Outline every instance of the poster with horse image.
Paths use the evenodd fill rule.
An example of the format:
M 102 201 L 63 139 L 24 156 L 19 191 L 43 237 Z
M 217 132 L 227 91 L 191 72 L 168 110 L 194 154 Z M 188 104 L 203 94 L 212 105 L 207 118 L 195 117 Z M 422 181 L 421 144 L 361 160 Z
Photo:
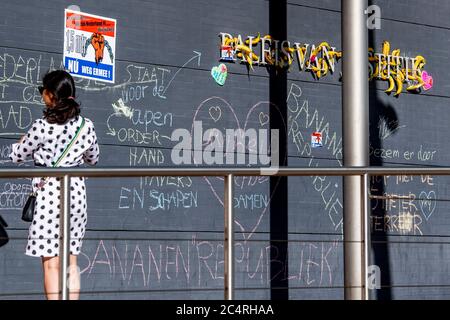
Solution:
M 65 14 L 64 58 L 64 65 L 67 71 L 74 76 L 111 83 L 115 82 L 115 63 L 116 29 L 117 21 L 113 19 L 66 9 Z

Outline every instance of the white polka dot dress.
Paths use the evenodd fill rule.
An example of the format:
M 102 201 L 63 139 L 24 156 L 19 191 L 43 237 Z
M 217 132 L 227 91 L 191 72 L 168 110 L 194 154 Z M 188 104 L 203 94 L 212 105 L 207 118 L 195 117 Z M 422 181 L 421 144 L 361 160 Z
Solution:
M 54 257 L 59 255 L 60 222 L 60 178 L 49 178 L 43 187 L 39 189 L 38 185 L 43 178 L 33 178 L 33 188 L 37 192 L 35 213 L 29 230 L 28 241 L 25 253 L 30 256 L 39 257 Z M 21 142 L 12 145 L 11 160 L 16 163 L 21 163 L 31 156 L 37 166 L 52 167 L 74 136 L 82 121 L 80 116 L 62 125 L 50 124 L 44 119 L 37 119 Z M 84 178 L 71 178 L 70 216 L 71 230 L 70 251 L 72 255 L 79 255 L 87 223 L 87 207 L 86 190 Z M 66 156 L 59 165 L 59 167 L 74 167 L 86 163 L 94 165 L 98 162 L 99 154 L 98 142 L 93 124 L 89 119 L 85 118 L 85 124 L 77 140 L 72 146 Z

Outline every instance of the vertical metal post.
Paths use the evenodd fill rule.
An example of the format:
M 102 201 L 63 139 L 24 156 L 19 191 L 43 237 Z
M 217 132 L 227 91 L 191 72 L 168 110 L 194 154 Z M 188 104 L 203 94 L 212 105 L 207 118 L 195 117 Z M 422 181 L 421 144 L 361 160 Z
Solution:
M 368 31 L 366 23 L 367 19 L 364 11 L 368 8 L 368 0 L 342 0 L 343 85 L 342 97 L 343 103 L 343 125 L 344 167 L 367 167 L 369 163 L 369 143 L 368 80 Z M 362 217 L 361 184 L 361 176 L 344 177 L 344 273 L 345 299 L 352 300 L 360 300 L 364 298 L 364 280 L 366 276 L 363 269 L 365 263 L 363 242 L 364 228 Z
M 363 208 L 362 214 L 364 223 L 364 265 L 363 272 L 365 276 L 364 279 L 364 289 L 365 287 L 364 296 L 364 300 L 370 300 L 369 292 L 368 279 L 368 269 L 370 261 L 370 242 L 371 244 L 370 236 L 371 232 L 370 225 L 370 220 L 369 201 L 368 197 L 369 193 L 369 175 L 365 173 L 362 177 L 361 195 L 362 203 L 362 210 Z
M 70 256 L 70 177 L 66 174 L 61 180 L 61 188 L 60 195 L 61 199 L 60 206 L 60 270 L 60 279 L 59 283 L 60 287 L 61 297 L 62 300 L 69 300 L 68 270 L 70 261 L 69 262 Z
M 234 175 L 230 174 L 225 177 L 224 207 L 225 222 L 224 233 L 224 263 L 225 267 L 224 274 L 224 295 L 225 300 L 234 300 L 234 224 L 233 203 Z

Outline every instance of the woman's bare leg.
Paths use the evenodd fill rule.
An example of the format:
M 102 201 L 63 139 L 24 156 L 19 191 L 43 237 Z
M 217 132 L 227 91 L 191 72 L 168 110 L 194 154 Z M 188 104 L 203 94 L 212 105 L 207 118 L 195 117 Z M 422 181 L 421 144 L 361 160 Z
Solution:
M 44 276 L 44 286 L 46 295 L 48 300 L 59 300 L 59 269 L 60 261 L 59 257 L 42 257 L 43 264 Z M 79 270 L 77 264 L 77 256 L 71 255 L 70 257 L 69 276 L 68 280 L 69 290 L 69 300 L 79 300 L 80 284 L 80 277 Z
M 46 296 L 48 300 L 59 300 L 59 257 L 42 257 L 43 264 L 44 280 L 44 285 Z
M 73 255 L 70 256 L 69 277 L 68 281 L 69 289 L 69 299 L 72 300 L 79 300 L 80 284 L 80 276 L 79 269 L 77 265 L 77 256 Z

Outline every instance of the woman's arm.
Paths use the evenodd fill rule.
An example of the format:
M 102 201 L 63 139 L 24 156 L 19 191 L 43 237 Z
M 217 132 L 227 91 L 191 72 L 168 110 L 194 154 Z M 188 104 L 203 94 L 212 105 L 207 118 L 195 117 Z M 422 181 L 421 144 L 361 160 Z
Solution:
M 84 161 L 90 165 L 95 165 L 98 163 L 99 157 L 99 148 L 98 141 L 93 124 L 89 129 L 88 134 L 88 143 L 90 140 L 90 147 L 84 152 L 83 157 Z
M 34 152 L 38 149 L 40 142 L 41 144 L 42 137 L 41 130 L 43 126 L 42 119 L 37 119 L 32 125 L 29 131 L 20 139 L 18 143 L 13 144 L 11 153 L 9 156 L 13 163 L 20 163 L 24 161 L 28 158 L 32 156 Z

